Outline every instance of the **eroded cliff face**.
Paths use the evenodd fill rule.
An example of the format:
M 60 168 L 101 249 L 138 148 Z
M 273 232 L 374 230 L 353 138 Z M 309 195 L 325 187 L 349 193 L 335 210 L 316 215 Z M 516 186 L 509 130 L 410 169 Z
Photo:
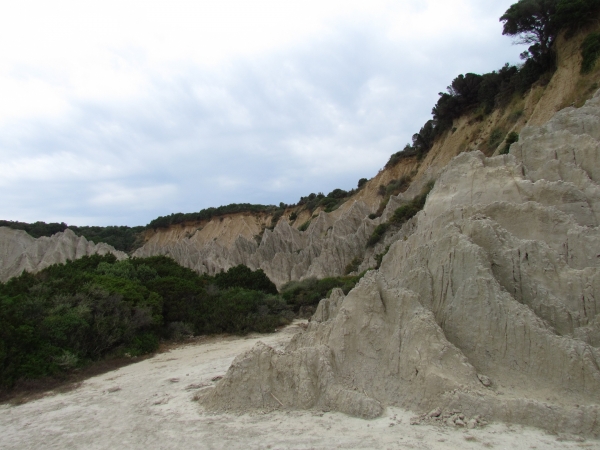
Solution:
M 370 271 L 345 298 L 340 290 L 322 302 L 305 332 L 296 336 L 284 353 L 261 344 L 236 358 L 226 375 L 202 401 L 210 409 L 244 411 L 250 408 L 308 408 L 331 409 L 367 418 L 379 415 L 387 404 L 403 406 L 422 412 L 437 408 L 541 427 L 557 432 L 570 432 L 598 436 L 600 427 L 600 227 L 600 93 L 583 107 L 563 109 L 542 127 L 526 127 L 508 155 L 487 158 L 480 152 L 461 153 L 442 171 L 424 209 L 404 229 L 407 238 L 394 241 L 379 270 Z
M 298 207 L 287 210 L 273 230 L 267 228 L 271 223 L 271 216 L 263 214 L 239 214 L 213 219 L 209 222 L 174 226 L 169 229 L 149 232 L 145 245 L 135 252 L 134 256 L 168 255 L 183 265 L 201 273 L 213 274 L 239 264 L 244 264 L 253 269 L 261 268 L 280 287 L 286 282 L 314 276 L 318 278 L 343 275 L 348 264 L 356 258 L 360 259 L 359 272 L 377 266 L 375 255 L 384 253 L 387 246 L 406 235 L 408 228 L 399 233 L 388 234 L 382 242 L 373 248 L 367 248 L 366 242 L 376 226 L 388 219 L 394 210 L 419 194 L 429 181 L 436 180 L 454 157 L 462 153 L 480 150 L 487 156 L 496 155 L 505 143 L 492 140 L 493 133 L 504 135 L 511 131 L 520 131 L 525 125 L 542 125 L 559 110 L 572 103 L 579 105 L 584 98 L 589 98 L 600 76 L 600 69 L 586 76 L 579 74 L 581 59 L 579 48 L 587 33 L 583 32 L 567 41 L 561 36 L 558 41 L 558 68 L 549 82 L 536 84 L 523 98 L 514 98 L 510 103 L 486 116 L 476 111 L 455 121 L 453 130 L 442 136 L 424 158 L 409 157 L 394 166 L 382 170 L 348 201 L 329 214 L 319 210 L 313 213 Z M 390 199 L 381 217 L 371 220 L 368 215 L 378 210 L 383 199 L 379 188 L 403 177 L 413 180 L 407 191 Z M 310 219 L 312 224 L 303 233 L 297 229 Z M 294 211 L 299 217 L 291 223 L 289 217 Z
M 49 237 L 42 237 L 35 239 L 25 232 L 20 230 L 15 230 L 5 227 L 0 227 L 0 281 L 4 282 L 10 278 L 19 275 L 24 271 L 36 273 L 53 264 L 64 263 L 68 260 L 73 260 L 96 254 L 104 255 L 112 252 L 119 260 L 128 257 L 125 253 L 116 250 L 110 245 L 103 243 L 94 244 L 83 237 L 79 237 L 69 229 Z
M 280 286 L 286 282 L 312 276 L 320 278 L 343 273 L 347 264 L 357 256 L 362 256 L 365 250 L 365 243 L 374 227 L 374 222 L 367 217 L 371 210 L 364 202 L 354 201 L 346 208 L 330 213 L 321 212 L 313 219 L 307 231 L 303 232 L 291 226 L 286 217 L 279 221 L 273 230 L 261 228 L 260 218 L 250 215 L 219 219 L 213 219 L 205 228 L 188 238 L 178 239 L 165 239 L 165 233 L 158 233 L 133 254 L 138 257 L 150 256 L 158 254 L 170 256 L 183 265 L 201 273 L 213 274 L 221 270 L 240 264 L 244 264 L 254 270 L 261 268 L 276 285 Z M 218 228 L 223 234 L 208 239 L 202 234 L 207 227 Z M 261 234 L 260 241 L 254 239 Z M 236 232 L 242 228 L 242 232 Z

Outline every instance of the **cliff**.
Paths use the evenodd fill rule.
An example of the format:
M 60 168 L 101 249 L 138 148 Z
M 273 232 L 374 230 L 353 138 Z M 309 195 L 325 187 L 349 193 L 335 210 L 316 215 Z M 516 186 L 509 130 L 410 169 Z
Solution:
M 366 242 L 376 226 L 386 221 L 396 209 L 420 193 L 428 182 L 435 180 L 454 157 L 462 153 L 479 150 L 487 156 L 497 154 L 504 145 L 504 139 L 509 132 L 521 130 L 524 126 L 543 124 L 559 110 L 570 105 L 580 106 L 597 89 L 600 76 L 600 68 L 584 77 L 580 73 L 581 57 L 579 48 L 588 30 L 566 40 L 562 35 L 557 42 L 557 69 L 550 80 L 540 81 L 523 97 L 516 96 L 508 104 L 486 116 L 479 111 L 474 111 L 456 120 L 453 129 L 440 137 L 422 160 L 414 156 L 404 158 L 398 163 L 381 171 L 353 196 L 336 210 L 328 213 L 318 209 L 313 213 L 301 207 L 288 208 L 273 230 L 268 228 L 273 216 L 265 214 L 237 214 L 216 218 L 204 223 L 190 223 L 147 232 L 145 245 L 135 252 L 133 256 L 169 255 L 183 265 L 201 273 L 213 274 L 239 264 L 244 264 L 253 269 L 261 268 L 279 287 L 290 280 L 343 275 L 348 264 L 357 258 L 361 261 L 359 271 L 376 267 L 376 255 L 381 255 L 389 244 L 404 237 L 405 233 L 388 233 L 382 243 L 368 249 Z M 382 207 L 381 187 L 402 178 L 413 181 L 405 192 L 391 197 L 380 217 L 373 219 L 367 217 Z M 298 231 L 299 226 L 310 220 L 307 231 Z M 294 211 L 298 217 L 293 223 L 288 219 Z
M 288 209 L 271 230 L 274 217 L 266 213 L 239 213 L 147 231 L 144 244 L 132 256 L 167 255 L 197 272 L 212 274 L 239 264 L 262 269 L 279 287 L 290 280 L 345 274 L 349 263 L 358 261 L 358 272 L 374 267 L 346 297 L 339 289 L 321 302 L 306 332 L 297 335 L 283 353 L 261 344 L 236 358 L 225 377 L 201 400 L 208 409 L 237 411 L 290 408 L 335 410 L 366 418 L 378 417 L 387 405 L 404 406 L 425 414 L 421 420 L 455 417 L 458 410 L 477 423 L 477 417 L 537 426 L 553 431 L 600 436 L 600 195 L 600 93 L 596 93 L 600 69 L 581 76 L 579 48 L 586 33 L 558 41 L 558 68 L 551 78 L 539 82 L 525 95 L 516 97 L 487 115 L 475 110 L 455 120 L 452 129 L 441 135 L 423 158 L 405 157 L 381 171 L 332 213 L 298 206 Z M 89 243 L 68 231 L 36 240 L 23 233 L 0 228 L 1 279 L 92 253 L 113 252 L 120 258 L 126 256 L 105 245 Z M 376 245 L 366 245 L 376 227 L 387 222 L 397 209 L 414 199 L 431 181 L 436 181 L 422 211 L 401 226 L 391 227 Z M 411 181 L 403 192 L 384 198 L 385 186 L 402 179 Z M 521 133 L 507 155 L 500 154 L 510 131 Z
M 520 142 L 511 147 L 510 154 L 488 158 L 480 152 L 466 152 L 455 157 L 440 174 L 423 210 L 402 230 L 407 237 L 393 242 L 378 271 L 370 271 L 345 298 L 341 290 L 322 301 L 306 332 L 296 335 L 283 353 L 261 344 L 235 359 L 226 375 L 202 401 L 209 409 L 243 411 L 248 409 L 313 408 L 339 411 L 366 418 L 377 417 L 387 405 L 404 406 L 425 413 L 422 420 L 444 417 L 443 412 L 461 411 L 467 417 L 480 417 L 537 426 L 556 432 L 568 432 L 597 436 L 600 432 L 600 320 L 600 136 L 600 92 L 582 108 L 564 108 L 542 127 L 530 126 L 522 130 Z

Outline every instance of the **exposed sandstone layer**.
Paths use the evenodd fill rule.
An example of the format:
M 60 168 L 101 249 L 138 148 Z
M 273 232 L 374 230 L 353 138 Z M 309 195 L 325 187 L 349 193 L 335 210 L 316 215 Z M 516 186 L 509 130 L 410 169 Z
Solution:
M 142 257 L 160 254 L 170 256 L 181 264 L 198 272 L 212 274 L 239 264 L 244 264 L 254 270 L 262 268 L 272 281 L 279 286 L 288 281 L 311 277 L 323 277 L 343 274 L 346 266 L 356 257 L 364 257 L 366 240 L 378 222 L 367 217 L 372 211 L 363 201 L 355 201 L 346 208 L 330 213 L 322 212 L 313 219 L 308 229 L 303 232 L 291 226 L 286 218 L 279 221 L 273 230 L 265 229 L 258 243 L 254 237 L 261 232 L 257 218 L 248 217 L 243 220 L 246 224 L 251 223 L 257 226 L 240 227 L 238 218 L 213 219 L 209 225 L 214 221 L 220 223 L 220 229 L 228 238 L 220 239 L 216 235 L 212 240 L 208 240 L 202 235 L 203 229 L 187 238 L 175 239 L 164 238 L 164 233 L 151 239 L 141 248 L 136 251 L 133 256 Z M 245 230 L 237 233 L 230 229 Z
M 69 260 L 74 260 L 86 256 L 97 254 L 104 255 L 112 252 L 118 259 L 123 259 L 128 256 L 124 253 L 116 250 L 110 245 L 103 243 L 95 244 L 84 237 L 79 237 L 72 231 L 68 229 L 49 237 L 33 238 L 23 230 L 15 230 L 5 227 L 0 227 L 0 281 L 4 282 L 10 278 L 19 275 L 24 271 L 35 273 L 53 264 L 63 263 Z
M 442 173 L 422 210 L 407 227 L 409 236 L 393 243 L 379 270 L 369 272 L 345 298 L 339 290 L 321 303 L 306 332 L 296 336 L 283 353 L 262 345 L 236 358 L 223 380 L 203 401 L 208 408 L 242 411 L 252 408 L 309 408 L 332 409 L 363 417 L 375 417 L 388 405 L 405 406 L 421 412 L 435 408 L 458 409 L 469 416 L 482 415 L 491 419 L 517 422 L 556 431 L 598 436 L 600 432 L 600 223 L 600 93 L 582 108 L 561 110 L 545 126 L 525 128 L 508 155 L 489 158 L 478 152 L 464 153 L 455 158 Z

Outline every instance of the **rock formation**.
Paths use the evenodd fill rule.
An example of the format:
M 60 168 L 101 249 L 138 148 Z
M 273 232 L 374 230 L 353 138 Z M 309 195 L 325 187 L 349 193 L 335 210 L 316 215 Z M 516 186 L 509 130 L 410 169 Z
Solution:
M 554 431 L 598 436 L 600 427 L 600 229 L 600 93 L 581 107 L 563 109 L 543 126 L 525 128 L 508 155 L 487 158 L 479 152 L 462 153 L 451 162 L 441 174 L 423 209 L 402 231 L 408 238 L 395 240 L 378 270 L 370 271 L 345 298 L 339 290 L 322 302 L 305 332 L 296 336 L 283 353 L 261 344 L 235 359 L 227 374 L 203 400 L 207 408 L 243 411 L 253 408 L 307 408 L 330 409 L 368 418 L 378 416 L 386 405 L 400 405 L 422 412 L 433 409 L 460 410 L 470 417 L 477 416 L 537 426 Z M 287 250 L 298 251 L 298 261 L 277 260 L 283 277 L 300 267 L 316 275 L 335 260 L 328 260 L 330 242 L 340 247 L 339 253 L 358 251 L 360 237 L 370 232 L 363 206 L 356 204 L 348 214 L 348 228 L 327 221 L 323 214 L 311 226 L 313 231 L 305 236 L 283 224 L 265 236 L 254 252 L 283 252 L 280 236 L 287 234 Z M 326 236 L 316 248 L 317 236 Z
M 261 268 L 278 287 L 289 281 L 310 277 L 320 278 L 343 274 L 346 266 L 356 257 L 363 257 L 367 240 L 377 223 L 367 217 L 373 211 L 363 202 L 355 201 L 345 209 L 331 213 L 321 212 L 304 232 L 292 227 L 286 219 L 280 220 L 273 230 L 265 229 L 259 243 L 253 238 L 263 230 L 251 222 L 251 218 L 244 218 L 245 227 L 239 227 L 239 219 L 233 226 L 234 220 L 228 219 L 229 223 L 222 223 L 221 229 L 234 228 L 237 234 L 230 233 L 229 240 L 217 236 L 209 240 L 202 235 L 203 229 L 187 238 L 161 240 L 159 235 L 151 239 L 141 248 L 136 251 L 133 256 L 140 257 L 158 255 L 168 255 L 184 266 L 201 273 L 214 274 L 222 269 L 226 269 L 242 263 L 254 270 Z M 219 219 L 212 219 L 211 225 Z
M 119 259 L 123 259 L 128 256 L 124 253 L 116 250 L 110 245 L 103 243 L 96 244 L 76 235 L 69 229 L 49 237 L 33 238 L 23 230 L 15 230 L 5 227 L 0 227 L 0 281 L 4 282 L 10 278 L 19 275 L 24 271 L 35 273 L 51 265 L 77 259 L 86 256 L 96 254 L 104 255 L 111 252 Z

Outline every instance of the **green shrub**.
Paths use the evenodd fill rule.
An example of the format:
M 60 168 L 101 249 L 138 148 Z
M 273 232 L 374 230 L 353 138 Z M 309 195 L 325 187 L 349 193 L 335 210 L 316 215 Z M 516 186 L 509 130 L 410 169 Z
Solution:
M 377 226 L 367 241 L 367 246 L 371 247 L 375 245 L 380 241 L 391 225 L 400 226 L 418 213 L 424 206 L 428 195 L 434 185 L 434 181 L 430 181 L 425 187 L 420 195 L 417 196 L 407 204 L 397 208 L 392 216 L 388 221 Z
M 367 247 L 371 247 L 378 243 L 381 239 L 390 226 L 387 222 L 381 224 L 377 226 L 369 238 L 367 242 Z
M 496 148 L 502 141 L 505 135 L 505 133 L 502 129 L 498 128 L 495 128 L 491 133 L 489 138 L 488 141 L 487 147 L 491 150 Z
M 357 256 L 346 266 L 345 270 L 345 274 L 347 275 L 353 272 L 357 271 L 363 259 L 359 256 Z
M 309 227 L 311 222 L 311 220 L 309 219 L 301 225 L 298 229 L 298 230 L 302 232 L 306 231 Z
M 332 289 L 339 287 L 347 294 L 356 284 L 362 277 L 364 273 L 356 276 L 334 277 L 330 277 L 322 279 L 310 278 L 300 281 L 291 281 L 282 286 L 281 291 L 282 297 L 289 306 L 297 313 L 302 306 L 313 306 L 318 304 L 321 299 L 326 298 Z
M 512 123 L 516 123 L 523 115 L 525 110 L 521 109 L 511 113 L 508 117 L 508 120 Z
M 284 209 L 280 209 L 276 210 L 271 218 L 271 224 L 268 228 L 272 230 L 273 229 L 274 229 L 277 223 L 278 223 L 284 212 Z
M 154 352 L 158 349 L 159 345 L 159 340 L 157 336 L 151 333 L 141 333 L 133 338 L 132 343 L 124 350 L 131 356 L 138 356 Z
M 583 74 L 591 72 L 594 68 L 597 60 L 600 55 L 600 33 L 591 33 L 586 37 L 581 46 L 581 53 L 582 57 L 581 72 Z
M 56 375 L 107 356 L 127 353 L 134 356 L 156 351 L 160 338 L 176 338 L 189 333 L 245 333 L 251 331 L 273 331 L 275 327 L 288 322 L 292 313 L 283 299 L 272 294 L 277 292 L 275 287 L 261 270 L 253 271 L 243 266 L 237 266 L 216 277 L 201 276 L 166 257 L 138 258 L 118 262 L 113 255 L 95 255 L 48 268 L 34 275 L 27 273 L 0 284 L 0 387 L 11 387 L 17 380 Z
M 326 197 L 322 199 L 321 199 L 318 205 L 324 207 L 325 212 L 330 212 L 334 210 L 341 203 L 339 199 L 331 197 Z
M 239 265 L 229 269 L 225 272 L 220 273 L 215 275 L 215 284 L 222 289 L 237 287 L 243 288 L 248 290 L 261 291 L 268 294 L 278 294 L 277 289 L 275 285 L 266 275 L 262 269 L 260 269 L 253 271 L 244 265 Z
M 378 218 L 382 214 L 389 201 L 390 197 L 398 194 L 405 191 L 410 185 L 412 178 L 410 175 L 403 175 L 398 179 L 392 180 L 386 185 L 380 185 L 378 192 L 379 195 L 383 196 L 383 198 L 380 202 L 376 215 Z
M 514 132 L 509 133 L 506 139 L 504 147 L 503 147 L 499 153 L 500 154 L 508 154 L 510 149 L 511 145 L 519 140 L 519 134 L 513 131 Z
M 389 221 L 394 224 L 403 224 L 419 212 L 420 210 L 417 205 L 412 202 L 402 206 L 396 209 Z
M 76 234 L 96 243 L 103 242 L 113 246 L 118 250 L 129 252 L 134 250 L 143 244 L 142 233 L 146 227 L 110 226 L 105 227 L 95 226 L 69 226 L 65 223 L 47 223 L 40 221 L 31 224 L 23 222 L 0 220 L 0 226 L 3 226 L 14 229 L 23 230 L 33 237 L 38 238 L 44 236 L 49 237 L 56 233 L 65 231 L 68 228 Z

